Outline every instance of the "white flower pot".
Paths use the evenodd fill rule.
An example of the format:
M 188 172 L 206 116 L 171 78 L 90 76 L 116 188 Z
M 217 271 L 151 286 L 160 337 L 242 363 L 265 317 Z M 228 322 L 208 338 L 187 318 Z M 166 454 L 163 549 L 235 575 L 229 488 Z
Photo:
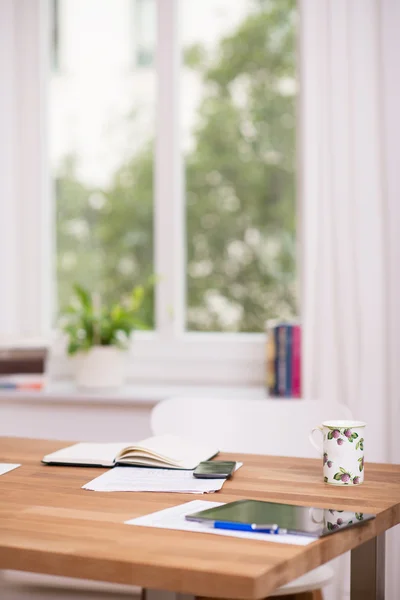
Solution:
M 125 382 L 126 372 L 127 353 L 113 346 L 95 346 L 88 351 L 77 354 L 75 358 L 75 380 L 78 387 L 83 388 L 92 389 L 115 388 L 120 386 Z

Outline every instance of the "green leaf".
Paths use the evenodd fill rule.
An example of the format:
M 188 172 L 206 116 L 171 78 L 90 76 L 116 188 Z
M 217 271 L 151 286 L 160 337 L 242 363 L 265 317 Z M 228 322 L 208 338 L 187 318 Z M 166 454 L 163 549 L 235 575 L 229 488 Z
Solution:
M 327 522 L 327 529 L 330 531 L 334 530 L 333 529 L 333 524 L 329 522 Z
M 330 441 L 331 440 L 333 436 L 332 435 L 332 431 L 329 431 L 327 435 L 327 437 Z
M 358 521 L 359 519 L 359 521 L 363 520 L 363 513 L 355 513 L 355 515 Z
M 122 316 L 124 313 L 122 307 L 118 304 L 112 307 L 110 315 L 113 321 L 117 321 L 122 318 Z
M 76 306 L 70 305 L 66 307 L 65 307 L 62 312 L 64 314 L 68 314 L 73 315 L 79 313 L 79 309 Z
M 344 468 L 340 467 L 339 468 L 340 470 L 342 474 L 348 473 L 347 472 Z
M 353 443 L 353 438 L 351 437 L 347 439 L 349 440 L 348 441 L 352 443 Z
M 353 432 L 351 437 L 354 439 L 358 438 L 359 437 L 357 433 Z
M 133 291 L 132 294 L 132 311 L 136 311 L 135 312 L 139 309 L 142 304 L 144 297 L 144 295 L 145 291 L 143 286 L 136 286 Z
M 78 298 L 82 305 L 84 307 L 88 310 L 92 310 L 92 301 L 90 293 L 81 286 L 78 284 L 74 284 L 73 289 L 76 296 Z
M 71 341 L 68 345 L 67 347 L 67 351 L 69 355 L 73 355 L 77 353 L 81 348 L 79 342 L 75 341 Z
M 324 482 L 327 483 L 328 481 L 328 477 L 325 476 L 324 478 Z
M 360 442 L 361 443 L 359 440 L 356 444 L 355 449 L 358 450 L 360 446 Z
M 342 473 L 339 472 L 334 475 L 334 479 L 338 481 L 342 479 L 341 478 Z

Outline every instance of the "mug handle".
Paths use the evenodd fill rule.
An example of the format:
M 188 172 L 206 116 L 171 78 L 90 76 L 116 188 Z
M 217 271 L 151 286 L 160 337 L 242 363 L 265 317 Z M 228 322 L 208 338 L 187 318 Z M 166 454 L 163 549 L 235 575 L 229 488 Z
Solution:
M 310 442 L 320 455 L 322 458 L 323 454 L 323 450 L 321 445 L 320 447 L 316 442 L 313 437 L 313 435 L 315 431 L 319 431 L 322 435 L 323 437 L 323 428 L 321 425 L 314 427 L 311 431 L 309 435 L 309 440 Z
M 309 514 L 312 522 L 316 524 L 320 524 L 324 523 L 324 520 L 323 509 L 311 508 L 309 510 Z M 322 509 L 322 518 L 320 519 L 317 518 L 316 513 L 317 510 L 321 511 Z

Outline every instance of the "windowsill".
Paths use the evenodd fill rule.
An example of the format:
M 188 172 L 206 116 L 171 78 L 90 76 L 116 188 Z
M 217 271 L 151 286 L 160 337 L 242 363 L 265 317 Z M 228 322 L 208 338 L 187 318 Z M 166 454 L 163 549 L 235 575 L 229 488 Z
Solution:
M 0 390 L 0 401 L 7 399 L 19 400 L 24 402 L 35 401 L 65 404 L 78 404 L 83 402 L 97 404 L 109 404 L 144 405 L 151 406 L 166 398 L 174 396 L 187 397 L 202 397 L 254 399 L 267 399 L 267 392 L 263 386 L 252 386 L 244 387 L 185 385 L 172 385 L 168 384 L 150 385 L 133 385 L 129 384 L 120 389 L 96 391 L 91 391 L 79 389 L 70 381 L 51 382 L 42 391 L 28 390 Z

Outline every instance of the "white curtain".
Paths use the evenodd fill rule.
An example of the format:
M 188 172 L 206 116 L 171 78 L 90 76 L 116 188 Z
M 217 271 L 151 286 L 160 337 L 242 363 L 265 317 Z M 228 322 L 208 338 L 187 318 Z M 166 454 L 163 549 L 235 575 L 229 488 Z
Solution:
M 18 342 L 22 338 L 37 339 L 50 325 L 50 285 L 52 269 L 52 244 L 50 235 L 52 220 L 47 167 L 47 152 L 46 127 L 41 117 L 47 96 L 47 38 L 44 34 L 48 26 L 45 0 L 0 0 L 0 234 L 0 276 L 1 284 L 0 307 L 0 343 Z
M 301 29 L 300 58 L 301 99 L 300 106 L 301 134 L 300 138 L 301 192 L 302 310 L 304 329 L 304 391 L 306 397 L 318 398 L 325 403 L 338 400 L 349 405 L 355 418 L 367 421 L 366 461 L 400 463 L 400 405 L 398 401 L 397 360 L 400 355 L 400 200 L 400 65 L 400 2 L 396 0 L 300 0 Z M 387 536 L 387 599 L 400 599 L 400 536 L 392 531 Z M 335 592 L 338 600 L 347 597 L 348 584 Z

